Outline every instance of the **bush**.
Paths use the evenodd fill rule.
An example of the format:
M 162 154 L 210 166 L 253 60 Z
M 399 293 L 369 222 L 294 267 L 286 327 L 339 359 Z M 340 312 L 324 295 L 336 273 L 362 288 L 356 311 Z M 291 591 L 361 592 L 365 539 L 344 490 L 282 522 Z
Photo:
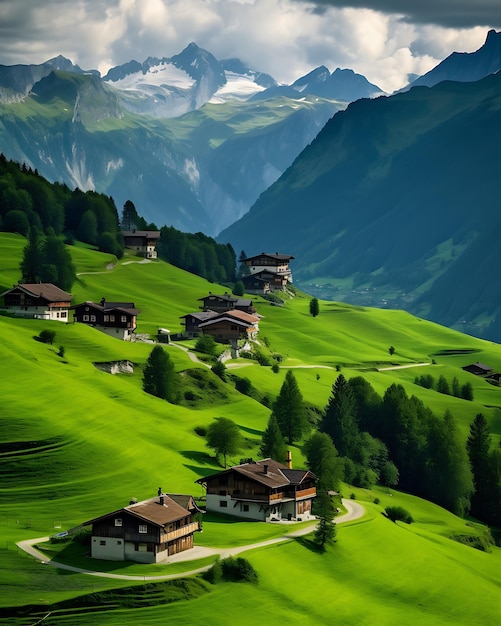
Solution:
M 459 534 L 460 533 L 450 536 L 450 540 L 451 539 L 460 543 L 468 546 L 488 553 L 492 553 L 492 548 L 493 540 L 488 540 L 490 539 L 486 536 Z
M 64 346 L 60 346 L 59 348 L 58 355 L 59 357 L 63 358 L 65 354 L 65 350 Z
M 226 382 L 226 367 L 222 361 L 217 361 L 212 368 L 211 367 L 213 373 L 217 375 L 222 381 Z
M 236 390 L 245 395 L 250 395 L 251 390 L 252 388 L 252 384 L 249 378 L 245 377 L 236 377 L 235 384 L 235 386 Z
M 258 578 L 257 573 L 249 561 L 241 557 L 234 558 L 230 557 L 222 560 L 222 568 L 223 578 L 228 581 L 257 583 Z
M 207 428 L 204 426 L 197 426 L 194 428 L 194 432 L 198 435 L 202 437 L 206 437 L 207 432 Z
M 279 365 L 278 363 L 274 363 L 271 367 L 272 372 L 274 373 L 278 373 L 280 369 Z
M 55 339 L 56 333 L 54 330 L 50 330 L 44 329 L 46 330 L 42 330 L 39 334 L 39 338 L 41 342 L 48 344 L 53 344 L 53 343 Z
M 213 336 L 209 335 L 200 336 L 195 345 L 195 350 L 207 354 L 211 356 L 215 356 L 216 352 L 216 342 Z
M 400 506 L 390 506 L 385 508 L 385 513 L 388 518 L 394 522 L 398 521 L 402 521 L 405 523 L 410 524 L 414 522 L 411 514 L 407 510 Z

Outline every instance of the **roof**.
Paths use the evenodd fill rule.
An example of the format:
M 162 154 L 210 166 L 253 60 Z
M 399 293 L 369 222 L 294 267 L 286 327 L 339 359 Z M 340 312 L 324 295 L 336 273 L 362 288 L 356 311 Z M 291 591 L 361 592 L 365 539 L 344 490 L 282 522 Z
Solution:
M 246 463 L 232 467 L 227 470 L 196 480 L 197 483 L 204 483 L 212 479 L 227 473 L 236 472 L 270 488 L 277 488 L 292 485 L 299 485 L 307 477 L 317 478 L 314 474 L 308 470 L 294 469 L 290 469 L 285 465 L 270 458 L 258 461 Z
M 71 301 L 72 295 L 64 291 L 51 283 L 21 283 L 6 291 L 0 295 L 3 296 L 14 291 L 19 290 L 33 297 L 43 297 L 45 300 L 53 302 L 64 301 Z
M 90 520 L 81 524 L 84 526 L 92 524 L 110 517 L 115 517 L 121 514 L 127 513 L 140 519 L 158 526 L 164 526 L 169 523 L 182 519 L 191 513 L 173 498 L 181 499 L 181 494 L 173 496 L 164 495 L 164 504 L 162 505 L 159 497 L 151 498 L 122 508 Z M 192 496 L 184 496 L 183 497 L 189 498 Z
M 132 315 L 137 315 L 141 313 L 141 311 L 135 307 L 133 302 L 109 302 L 105 300 L 104 303 L 96 303 L 91 301 L 87 301 L 74 306 L 71 308 L 75 309 L 84 305 L 91 307 L 102 312 L 118 311 Z
M 279 254 L 278 252 L 274 253 L 270 253 L 262 252 L 262 253 L 243 259 L 243 262 L 251 260 L 263 256 L 275 259 L 276 260 L 284 261 L 288 261 L 294 259 L 295 257 L 291 255 L 285 254 Z
M 493 368 L 487 365 L 480 362 L 476 362 L 476 363 L 465 366 L 461 369 L 467 370 L 465 369 L 471 369 L 469 368 L 480 370 L 487 372 L 489 372 L 493 371 Z
M 239 310 L 233 310 L 217 314 L 210 317 L 205 321 L 198 325 L 201 328 L 223 321 L 227 321 L 247 328 L 252 325 L 257 323 L 260 319 L 259 317 Z
M 150 239 L 158 239 L 161 235 L 161 231 L 145 230 L 135 230 L 131 231 L 123 231 L 123 237 L 144 237 Z
M 189 313 L 180 317 L 181 320 L 190 316 L 202 322 L 203 322 L 213 317 L 220 315 L 220 314 L 214 311 L 208 310 L 210 311 L 204 311 L 200 312 L 200 311 Z
M 206 300 L 208 298 L 215 298 L 223 300 L 230 302 L 237 302 L 238 298 L 237 298 L 232 295 L 227 293 L 223 294 L 215 294 L 209 293 L 208 295 L 198 299 L 200 301 Z

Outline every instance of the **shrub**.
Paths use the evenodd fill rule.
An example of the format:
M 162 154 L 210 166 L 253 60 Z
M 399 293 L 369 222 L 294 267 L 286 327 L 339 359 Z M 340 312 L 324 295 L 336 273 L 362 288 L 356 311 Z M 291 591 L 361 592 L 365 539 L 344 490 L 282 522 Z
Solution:
M 278 373 L 280 369 L 279 365 L 278 363 L 274 363 L 271 367 L 272 372 L 274 373 Z
M 235 381 L 235 386 L 236 390 L 245 395 L 249 395 L 251 391 L 252 387 L 252 384 L 249 378 L 245 377 L 237 377 Z
M 53 344 L 54 340 L 55 340 L 56 332 L 53 330 L 44 329 L 46 330 L 42 330 L 39 334 L 39 338 L 41 342 L 48 344 Z
M 221 380 L 225 382 L 226 380 L 226 367 L 222 361 L 218 361 L 213 365 L 212 369 L 211 367 L 213 373 L 217 375 Z
M 207 432 L 207 428 L 204 426 L 197 426 L 194 428 L 194 432 L 198 435 L 202 437 L 206 437 Z
M 376 505 L 380 504 L 380 499 L 377 497 L 375 497 L 374 500 L 374 504 L 376 504 Z
M 216 342 L 213 336 L 209 335 L 200 336 L 195 345 L 195 350 L 207 354 L 211 356 L 215 356 L 216 352 Z
M 60 346 L 59 348 L 58 355 L 59 357 L 63 358 L 65 354 L 65 350 L 64 346 Z
M 460 543 L 468 546 L 488 553 L 492 552 L 492 543 L 487 536 L 471 535 L 457 533 L 449 537 L 451 539 Z
M 234 558 L 230 557 L 222 560 L 222 572 L 224 580 L 228 581 L 257 583 L 258 578 L 257 573 L 249 561 L 241 557 Z
M 405 523 L 410 524 L 414 522 L 411 514 L 407 510 L 400 506 L 390 506 L 385 508 L 385 513 L 388 518 L 394 522 L 398 521 L 402 521 Z

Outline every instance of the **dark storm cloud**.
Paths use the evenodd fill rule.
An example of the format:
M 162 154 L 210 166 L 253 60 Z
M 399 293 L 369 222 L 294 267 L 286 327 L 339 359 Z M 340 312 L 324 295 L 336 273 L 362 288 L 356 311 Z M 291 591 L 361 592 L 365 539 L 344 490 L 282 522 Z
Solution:
M 501 25 L 501 0 L 363 0 L 315 0 L 311 2 L 315 13 L 323 14 L 328 7 L 341 9 L 346 8 L 369 9 L 387 14 L 395 14 L 402 15 L 403 21 L 416 24 L 425 24 L 436 25 L 448 28 L 469 28 L 477 26 Z

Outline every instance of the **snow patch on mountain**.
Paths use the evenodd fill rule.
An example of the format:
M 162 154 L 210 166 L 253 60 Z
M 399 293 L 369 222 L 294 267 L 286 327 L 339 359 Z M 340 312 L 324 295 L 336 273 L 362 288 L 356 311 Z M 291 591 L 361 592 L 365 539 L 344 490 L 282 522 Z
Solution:
M 217 104 L 223 103 L 232 100 L 237 100 L 244 101 L 255 94 L 264 91 L 266 88 L 258 84 L 254 80 L 254 76 L 250 75 L 243 75 L 232 72 L 225 71 L 227 83 L 219 88 L 210 100 L 210 103 Z
M 169 91 L 176 90 L 188 90 L 192 88 L 196 81 L 183 70 L 170 63 L 162 63 L 153 66 L 145 73 L 141 71 L 130 74 L 117 81 L 113 82 L 113 86 L 117 89 L 142 93 L 146 96 L 149 96 L 160 89 Z
M 191 159 L 186 159 L 184 166 L 184 172 L 187 176 L 193 186 L 197 187 L 199 183 L 200 179 L 200 173 L 197 166 L 195 158 Z

